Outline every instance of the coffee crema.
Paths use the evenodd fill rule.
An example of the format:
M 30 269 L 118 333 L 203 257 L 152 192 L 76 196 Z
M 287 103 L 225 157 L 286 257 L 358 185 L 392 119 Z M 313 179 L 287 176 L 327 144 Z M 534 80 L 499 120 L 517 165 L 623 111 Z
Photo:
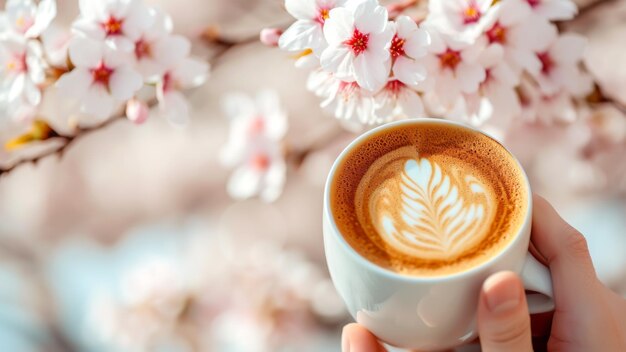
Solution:
M 399 273 L 416 276 L 440 276 L 465 271 L 495 256 L 517 235 L 528 211 L 528 190 L 525 184 L 523 172 L 513 157 L 497 142 L 489 137 L 470 129 L 454 125 L 426 122 L 397 126 L 375 133 L 350 150 L 340 162 L 331 181 L 330 199 L 331 211 L 340 232 L 353 249 L 373 263 Z

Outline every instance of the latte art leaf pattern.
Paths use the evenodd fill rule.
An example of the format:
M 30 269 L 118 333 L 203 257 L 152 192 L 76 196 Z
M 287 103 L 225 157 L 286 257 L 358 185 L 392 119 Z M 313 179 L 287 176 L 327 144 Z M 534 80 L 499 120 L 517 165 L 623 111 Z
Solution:
M 381 209 L 393 209 L 372 217 L 379 220 L 379 224 L 374 224 L 381 236 L 391 245 L 397 249 L 408 254 L 432 258 L 451 258 L 460 254 L 474 243 L 479 241 L 486 235 L 486 228 L 489 222 L 490 202 L 483 185 L 473 176 L 442 169 L 439 164 L 424 158 L 417 160 L 412 159 L 405 161 L 403 171 L 396 178 L 400 195 L 392 197 L 386 192 L 373 197 L 370 210 Z M 383 201 L 384 207 L 375 204 Z

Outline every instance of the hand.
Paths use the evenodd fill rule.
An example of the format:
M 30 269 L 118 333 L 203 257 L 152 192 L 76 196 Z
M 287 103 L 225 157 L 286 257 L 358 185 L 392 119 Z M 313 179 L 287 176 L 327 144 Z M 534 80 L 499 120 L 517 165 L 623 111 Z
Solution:
M 542 197 L 534 196 L 531 252 L 551 270 L 556 308 L 550 324 L 546 325 L 547 331 L 531 331 L 531 321 L 526 302 L 523 285 L 517 275 L 511 272 L 495 273 L 484 282 L 478 304 L 478 330 L 482 350 L 487 352 L 500 351 L 533 351 L 532 336 L 547 335 L 547 345 L 535 346 L 538 350 L 561 351 L 626 351 L 626 300 L 605 287 L 597 278 L 584 237 L 564 221 Z M 349 324 L 343 329 L 342 352 L 382 352 L 386 351 L 374 335 L 358 324 Z

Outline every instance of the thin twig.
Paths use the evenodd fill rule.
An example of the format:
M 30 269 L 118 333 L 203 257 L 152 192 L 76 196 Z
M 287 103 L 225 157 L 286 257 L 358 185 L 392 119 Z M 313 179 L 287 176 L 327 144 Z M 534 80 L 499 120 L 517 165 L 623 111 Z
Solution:
M 0 168 L 0 177 L 6 175 L 23 165 L 28 164 L 32 164 L 36 165 L 41 160 L 53 155 L 63 156 L 66 150 L 79 139 L 94 132 L 101 130 L 109 126 L 118 121 L 125 119 L 125 113 L 121 112 L 99 124 L 86 127 L 79 127 L 70 135 L 63 135 L 55 132 L 55 137 L 51 138 L 45 141 L 50 141 L 54 140 L 63 142 L 59 148 L 32 157 L 21 159 L 9 166 Z M 215 64 L 226 54 L 232 49 L 238 46 L 252 43 L 258 40 L 258 35 L 254 35 L 240 40 L 230 40 L 217 35 L 212 42 L 215 45 L 220 49 L 208 60 L 212 63 Z M 154 98 L 146 104 L 151 108 L 158 104 Z

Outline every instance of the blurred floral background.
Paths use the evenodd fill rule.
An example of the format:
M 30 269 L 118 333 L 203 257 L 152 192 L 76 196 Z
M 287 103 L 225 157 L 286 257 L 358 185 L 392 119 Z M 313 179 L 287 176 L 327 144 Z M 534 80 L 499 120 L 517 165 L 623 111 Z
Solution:
M 211 63 L 205 84 L 191 81 L 184 93 L 189 103 L 189 121 L 182 127 L 170 118 L 142 114 L 144 106 L 129 106 L 125 113 L 142 121 L 119 119 L 90 130 L 81 123 L 78 137 L 30 143 L 23 148 L 0 151 L 0 179 L 0 351 L 338 351 L 341 326 L 350 320 L 332 285 L 325 267 L 321 231 L 322 196 L 325 179 L 335 157 L 359 133 L 320 108 L 320 98 L 307 89 L 309 70 L 294 67 L 294 54 L 258 42 L 262 28 L 286 28 L 294 21 L 280 0 L 177 0 L 145 0 L 171 15 L 174 33 L 189 38 L 194 59 Z M 588 104 L 544 104 L 532 118 L 520 119 L 503 132 L 485 126 L 519 157 L 531 179 L 533 190 L 547 197 L 568 220 L 586 235 L 600 279 L 626 297 L 626 65 L 626 50 L 622 44 L 626 34 L 626 0 L 575 0 L 580 12 L 576 18 L 558 23 L 561 30 L 582 34 L 589 39 L 582 61 L 598 85 Z M 267 123 L 267 138 L 284 142 L 284 150 L 262 140 L 257 147 L 265 153 L 250 156 L 251 164 L 269 171 L 256 178 L 237 167 L 240 150 L 236 117 L 255 110 L 267 120 L 249 124 Z M 85 122 L 79 114 L 70 120 L 53 92 L 45 94 L 41 108 L 57 134 L 70 135 L 69 125 Z M 57 0 L 58 14 L 50 27 L 66 32 L 79 14 L 78 0 Z M 5 144 L 32 128 L 26 123 L 0 115 L 0 141 Z M 35 163 L 15 164 L 51 152 Z M 51 153 L 61 146 L 63 153 Z

